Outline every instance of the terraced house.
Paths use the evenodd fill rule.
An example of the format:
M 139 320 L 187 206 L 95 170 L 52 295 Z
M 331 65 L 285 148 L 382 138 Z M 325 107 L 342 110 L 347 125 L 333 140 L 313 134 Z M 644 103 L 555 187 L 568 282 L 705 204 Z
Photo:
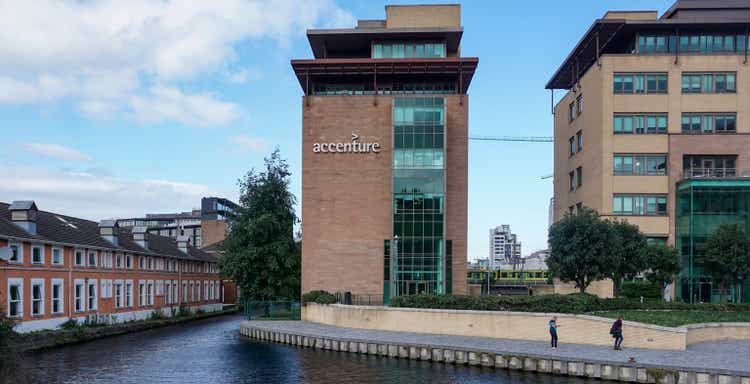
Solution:
M 622 218 L 639 226 L 650 241 L 674 244 L 679 253 L 682 271 L 673 291 L 680 300 L 692 302 L 718 300 L 718 290 L 702 267 L 703 247 L 708 237 L 723 223 L 741 224 L 750 234 L 750 65 L 748 61 L 750 17 L 750 2 L 733 0 L 679 0 L 659 18 L 656 11 L 611 11 L 595 21 L 546 85 L 549 90 L 563 89 L 568 92 L 554 107 L 554 220 L 585 205 L 594 208 L 604 217 Z M 743 301 L 750 301 L 750 282 L 748 278 L 742 291 L 734 286 L 732 296 L 744 293 Z
M 148 233 L 146 227 L 120 228 L 114 220 L 96 222 L 39 210 L 34 201 L 15 201 L 11 204 L 0 203 L 0 307 L 6 316 L 18 320 L 17 330 L 22 332 L 54 328 L 71 318 L 81 321 L 116 322 L 147 318 L 154 311 L 161 311 L 166 315 L 174 314 L 181 305 L 191 310 L 215 311 L 221 309 L 221 285 L 215 256 L 190 245 L 186 235 L 174 239 Z

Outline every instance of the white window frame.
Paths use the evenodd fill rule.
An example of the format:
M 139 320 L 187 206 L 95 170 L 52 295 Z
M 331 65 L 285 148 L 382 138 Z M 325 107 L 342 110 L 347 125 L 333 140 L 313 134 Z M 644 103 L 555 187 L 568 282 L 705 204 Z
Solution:
M 172 301 L 173 303 L 177 303 L 178 302 L 179 290 L 178 281 L 176 280 L 172 280 Z
M 114 287 L 114 294 L 115 302 L 114 304 L 115 308 L 123 308 L 124 306 L 124 287 L 123 280 L 115 280 Z
M 182 281 L 182 289 L 181 302 L 187 302 L 188 294 L 188 286 L 187 281 Z
M 142 256 L 142 255 L 137 258 L 139 259 L 138 266 L 139 270 L 141 270 L 145 269 L 145 256 Z
M 123 254 L 118 252 L 118 253 L 115 254 L 115 268 L 120 269 L 122 269 L 124 265 L 123 262 Z
M 73 292 L 74 296 L 74 312 L 86 312 L 86 293 L 87 289 L 85 279 L 75 279 L 74 284 Z M 80 287 L 80 295 L 78 295 L 78 287 Z
M 10 242 L 9 244 L 9 248 L 16 247 L 17 251 L 16 250 L 17 258 L 14 262 L 14 260 L 9 260 L 9 263 L 12 263 L 23 264 L 24 260 L 24 250 L 23 243 L 15 242 Z
M 126 254 L 125 257 L 125 264 L 124 264 L 126 269 L 133 269 L 133 255 L 131 254 Z
M 31 244 L 30 250 L 31 255 L 30 256 L 30 261 L 32 265 L 44 265 L 45 261 L 45 249 L 44 245 L 40 244 Z M 39 253 L 40 259 L 38 262 L 34 260 L 34 251 L 35 249 L 39 249 Z
M 51 279 L 50 290 L 50 314 L 54 315 L 59 314 L 63 314 L 65 311 L 64 303 L 65 305 L 65 300 L 64 279 Z M 56 300 L 54 296 L 55 287 L 59 286 L 59 296 Z M 58 301 L 59 308 L 58 312 L 54 310 L 55 306 L 55 301 Z
M 139 307 L 142 307 L 146 305 L 146 295 L 145 297 L 146 289 L 146 281 L 144 280 L 139 280 L 138 286 L 139 290 L 139 299 L 138 304 L 139 302 Z
M 90 311 L 98 309 L 98 303 L 99 295 L 98 288 L 99 288 L 97 279 L 89 279 L 86 289 L 88 310 Z M 92 286 L 95 289 L 92 296 L 90 290 Z M 93 305 L 91 304 L 93 299 Z
M 166 285 L 164 287 L 165 289 L 165 303 L 167 304 L 171 304 L 171 281 L 169 280 L 165 281 L 167 282 L 162 282 Z
M 51 254 L 50 261 L 52 265 L 64 265 L 64 258 L 65 260 L 64 252 L 64 248 L 60 247 L 52 247 L 51 250 Z M 55 251 L 58 251 L 60 257 L 59 262 L 55 262 Z
M 203 295 L 204 301 L 208 301 L 209 299 L 209 295 L 208 297 L 209 292 L 208 285 L 208 280 L 204 280 L 204 282 L 203 286 L 204 290 Z
M 148 306 L 153 306 L 154 304 L 154 294 L 155 289 L 154 285 L 155 285 L 153 280 L 149 280 L 147 283 L 147 300 Z
M 133 280 L 126 280 L 125 285 L 125 297 L 123 301 L 126 307 L 133 307 L 133 288 L 134 284 Z
M 98 263 L 98 255 L 96 250 L 88 250 L 86 253 L 86 266 L 89 267 L 97 267 Z M 93 252 L 94 258 L 94 262 L 95 263 L 91 264 L 91 256 Z
M 75 249 L 73 255 L 73 264 L 76 266 L 85 266 L 86 264 L 86 254 L 85 250 L 81 249 Z M 78 254 L 82 255 L 81 256 L 79 264 Z
M 45 312 L 45 280 L 41 278 L 32 278 L 30 285 L 30 315 L 33 317 L 40 317 L 44 316 Z M 40 297 L 37 299 L 34 298 L 34 287 L 38 285 L 39 289 Z M 39 303 L 39 309 L 38 313 L 34 313 L 34 305 L 35 301 Z
M 24 286 L 23 282 L 23 278 L 8 278 L 7 283 L 7 290 L 8 294 L 6 306 L 7 308 L 7 316 L 10 318 L 18 318 L 22 319 L 24 314 L 24 294 L 23 290 Z M 10 291 L 12 286 L 16 286 L 19 294 L 19 300 L 12 303 L 17 305 L 18 310 L 17 311 L 16 316 L 11 316 L 11 305 L 12 307 Z

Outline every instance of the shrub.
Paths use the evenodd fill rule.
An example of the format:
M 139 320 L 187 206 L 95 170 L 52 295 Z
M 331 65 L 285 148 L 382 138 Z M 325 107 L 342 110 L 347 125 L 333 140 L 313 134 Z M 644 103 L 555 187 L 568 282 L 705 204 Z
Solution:
M 624 298 L 603 299 L 593 295 L 576 293 L 567 295 L 511 296 L 473 296 L 451 295 L 421 295 L 401 296 L 391 299 L 390 307 L 399 307 L 468 310 L 482 310 L 528 312 L 569 313 L 576 314 L 597 311 L 626 310 L 674 310 L 717 311 L 721 312 L 730 311 L 750 311 L 750 304 L 715 303 L 693 304 L 678 302 L 648 301 L 641 304 L 639 300 Z
M 647 299 L 662 299 L 662 289 L 658 283 L 647 281 L 628 281 L 622 283 L 621 292 L 622 296 L 631 299 L 640 299 L 640 297 Z
M 152 311 L 150 315 L 149 320 L 162 320 L 166 318 L 166 317 L 162 311 L 157 309 L 156 309 Z
M 77 320 L 73 318 L 69 318 L 68 320 L 61 324 L 60 324 L 59 328 L 68 330 L 72 329 L 76 329 L 83 326 L 83 324 L 80 324 Z
M 178 315 L 180 317 L 186 317 L 191 315 L 189 308 L 185 305 L 183 304 L 179 306 Z
M 311 291 L 303 295 L 302 296 L 302 302 L 305 303 L 314 302 L 318 304 L 332 304 L 336 303 L 336 297 L 332 294 L 328 292 L 321 290 L 317 290 L 315 291 Z

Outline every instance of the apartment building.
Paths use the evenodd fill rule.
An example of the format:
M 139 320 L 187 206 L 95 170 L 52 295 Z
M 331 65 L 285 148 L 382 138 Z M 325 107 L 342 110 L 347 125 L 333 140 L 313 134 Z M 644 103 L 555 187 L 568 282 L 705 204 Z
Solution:
M 680 256 L 682 271 L 675 285 L 676 298 L 686 301 L 712 301 L 718 298 L 718 289 L 703 271 L 701 263 L 703 244 L 722 222 L 742 224 L 750 234 L 750 68 L 748 61 L 750 3 L 746 1 L 720 0 L 679 0 L 659 18 L 657 11 L 610 11 L 593 23 L 546 85 L 547 90 L 563 89 L 567 92 L 554 107 L 554 221 L 582 206 L 594 207 L 603 217 L 624 219 L 639 226 L 651 243 L 675 244 Z M 745 281 L 744 301 L 750 301 L 750 283 Z
M 190 245 L 186 235 L 174 239 L 149 233 L 146 227 L 120 228 L 114 220 L 105 220 L 100 223 L 50 212 L 38 210 L 34 201 L 15 201 L 10 204 L 0 202 L 0 308 L 5 316 L 18 321 L 17 330 L 21 332 L 55 328 L 71 318 L 80 321 L 117 322 L 147 318 L 155 310 L 169 316 L 182 305 L 192 310 L 215 311 L 221 309 L 221 285 L 215 256 Z
M 509 225 L 502 225 L 489 229 L 489 257 L 492 269 L 498 269 L 502 264 L 513 263 L 522 258 L 521 249 L 521 242 L 518 242 L 517 235 L 511 232 Z
M 292 60 L 291 64 L 304 94 L 302 101 L 302 292 L 323 289 L 384 298 L 385 303 L 394 295 L 422 293 L 466 293 L 468 181 L 468 89 L 478 62 L 478 58 L 461 56 L 460 43 L 463 32 L 459 5 L 385 6 L 385 20 L 360 20 L 354 29 L 307 30 L 307 35 L 314 59 Z

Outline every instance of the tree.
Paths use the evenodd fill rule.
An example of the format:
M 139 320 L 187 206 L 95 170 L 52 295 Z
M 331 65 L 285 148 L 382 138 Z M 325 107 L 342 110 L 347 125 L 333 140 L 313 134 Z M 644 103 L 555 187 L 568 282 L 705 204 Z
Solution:
M 750 241 L 747 236 L 739 225 L 731 224 L 723 224 L 709 237 L 705 245 L 705 255 L 703 262 L 705 270 L 713 279 L 718 284 L 725 299 L 728 295 L 728 290 L 731 285 L 741 286 L 744 280 L 750 276 Z M 741 298 L 741 290 L 738 295 Z
M 612 280 L 615 296 L 619 298 L 623 279 L 627 278 L 632 279 L 636 275 L 646 269 L 645 250 L 647 245 L 645 236 L 640 231 L 638 227 L 623 220 L 617 220 L 613 221 L 605 221 L 608 230 L 609 240 L 606 245 L 608 251 L 606 254 L 606 262 L 602 273 Z
M 646 279 L 660 285 L 664 291 L 674 280 L 674 277 L 681 271 L 676 249 L 671 246 L 663 244 L 655 244 L 646 246 L 645 254 L 646 264 L 648 269 L 645 273 Z
M 223 245 L 225 256 L 221 258 L 219 264 L 222 275 L 234 279 L 240 288 L 243 296 L 257 300 L 300 299 L 300 249 L 295 243 L 293 232 L 297 217 L 294 210 L 296 199 L 289 189 L 289 180 L 290 174 L 287 163 L 281 156 L 277 148 L 265 161 L 265 169 L 261 171 L 251 170 L 238 182 L 240 190 L 239 207 L 228 218 L 229 231 Z
M 551 226 L 549 233 L 550 255 L 547 261 L 551 274 L 564 282 L 574 282 L 576 286 L 583 294 L 592 282 L 604 278 L 606 255 L 608 250 L 607 243 L 610 239 L 608 224 L 600 219 L 596 211 L 589 208 L 583 207 L 574 214 L 566 214 L 564 218 Z

